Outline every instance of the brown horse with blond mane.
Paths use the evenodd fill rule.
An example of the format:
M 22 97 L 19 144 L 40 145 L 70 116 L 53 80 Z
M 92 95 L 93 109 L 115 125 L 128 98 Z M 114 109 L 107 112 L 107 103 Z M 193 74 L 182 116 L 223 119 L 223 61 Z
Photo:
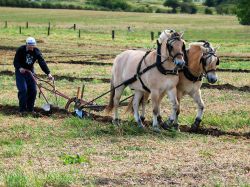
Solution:
M 215 83 L 217 80 L 216 70 L 216 66 L 219 65 L 219 58 L 216 53 L 216 49 L 214 49 L 210 43 L 206 41 L 200 41 L 189 44 L 189 49 L 187 49 L 187 55 L 186 64 L 183 69 L 179 73 L 179 81 L 177 85 L 177 99 L 179 104 L 181 99 L 185 95 L 191 96 L 197 104 L 198 108 L 197 114 L 194 122 L 191 127 L 191 131 L 197 131 L 201 122 L 204 110 L 204 103 L 201 96 L 201 90 L 200 90 L 202 83 L 202 79 L 205 75 L 209 83 Z M 175 122 L 170 116 L 167 122 L 163 123 L 162 126 L 165 130 L 173 127 L 177 130 L 179 128 L 178 123 L 178 116 L 180 112 L 180 105 L 178 105 Z M 149 95 L 147 92 L 144 96 L 142 103 L 142 118 L 144 118 L 145 110 L 145 103 L 148 99 Z M 166 93 L 162 93 L 160 100 L 161 100 Z

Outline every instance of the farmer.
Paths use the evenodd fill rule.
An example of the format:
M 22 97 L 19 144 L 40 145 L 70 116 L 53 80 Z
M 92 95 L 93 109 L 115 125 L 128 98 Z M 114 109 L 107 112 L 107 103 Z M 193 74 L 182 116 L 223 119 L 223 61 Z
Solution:
M 26 40 L 26 45 L 23 45 L 17 49 L 14 59 L 14 63 L 16 80 L 16 84 L 18 91 L 19 107 L 19 111 L 21 115 L 27 112 L 35 113 L 34 112 L 34 107 L 37 91 L 35 82 L 30 72 L 34 72 L 34 63 L 35 63 L 37 59 L 41 68 L 46 75 L 47 73 L 48 79 L 53 80 L 53 76 L 50 73 L 50 71 L 40 51 L 36 46 L 36 40 L 32 37 L 28 37 Z

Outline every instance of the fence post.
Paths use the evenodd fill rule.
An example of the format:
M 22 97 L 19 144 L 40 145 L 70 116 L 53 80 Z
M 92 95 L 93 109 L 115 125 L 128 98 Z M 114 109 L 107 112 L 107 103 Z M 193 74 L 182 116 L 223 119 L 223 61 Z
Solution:
M 116 31 L 112 30 L 112 40 L 116 39 L 115 38 L 115 32 Z
M 81 35 L 81 30 L 79 28 L 79 35 L 78 35 L 80 39 Z
M 48 24 L 48 30 L 47 34 L 49 37 L 50 33 L 50 21 Z
M 8 26 L 8 22 L 6 20 L 5 22 L 5 28 L 9 27 Z
M 30 27 L 29 26 L 28 20 L 26 23 L 26 28 Z
M 22 33 L 21 26 L 19 28 L 19 34 L 21 34 Z
M 76 29 L 76 25 L 75 23 L 73 27 L 74 29 L 75 31 Z
M 154 32 L 151 32 L 151 39 L 153 42 L 154 38 Z

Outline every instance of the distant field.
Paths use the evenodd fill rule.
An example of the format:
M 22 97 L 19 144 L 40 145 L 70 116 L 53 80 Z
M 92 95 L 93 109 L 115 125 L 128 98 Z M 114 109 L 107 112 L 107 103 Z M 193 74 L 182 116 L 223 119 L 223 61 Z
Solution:
M 0 186 L 26 186 L 30 187 L 61 186 L 148 186 L 250 186 L 249 169 L 250 95 L 250 27 L 239 25 L 236 16 L 225 16 L 154 14 L 65 10 L 26 9 L 10 8 L 0 8 L 0 151 Z M 154 133 L 150 127 L 143 130 L 136 127 L 133 116 L 121 110 L 122 126 L 118 127 L 112 125 L 110 121 L 100 122 L 101 117 L 94 119 L 79 119 L 64 111 L 56 111 L 46 115 L 41 112 L 41 106 L 46 102 L 41 98 L 37 98 L 36 104 L 40 117 L 29 115 L 23 118 L 18 115 L 18 106 L 13 63 L 13 59 L 16 48 L 25 43 L 25 39 L 29 36 L 34 36 L 47 61 L 52 73 L 56 78 L 56 88 L 71 97 L 76 95 L 77 87 L 85 84 L 84 100 L 89 100 L 110 89 L 109 82 L 113 60 L 117 54 L 127 49 L 151 49 L 156 47 L 155 42 L 158 32 L 170 28 L 185 32 L 184 37 L 187 42 L 187 47 L 190 42 L 202 39 L 210 42 L 215 46 L 220 46 L 218 53 L 221 60 L 220 69 L 236 70 L 233 72 L 218 72 L 219 81 L 214 85 L 209 85 L 205 78 L 202 90 L 203 99 L 206 107 L 202 124 L 203 130 L 201 134 L 172 131 L 163 131 L 158 134 Z M 181 103 L 180 126 L 185 127 L 190 127 L 194 120 L 196 112 L 196 105 L 190 97 L 184 97 Z M 160 110 L 165 121 L 170 113 L 170 104 L 165 97 Z M 62 108 L 66 105 L 66 99 L 58 98 L 57 103 L 53 94 L 46 93 L 51 103 L 57 104 Z M 145 114 L 150 125 L 152 114 L 151 103 L 149 103 Z M 96 101 L 99 104 L 107 104 L 108 95 Z M 130 96 L 131 91 L 127 88 L 122 97 Z M 48 21 L 52 24 L 50 34 L 47 36 Z M 36 73 L 42 75 L 43 73 L 36 63 Z M 111 39 L 111 30 L 115 30 L 115 40 Z M 155 38 L 152 42 L 149 34 L 153 30 Z M 102 117 L 108 115 L 103 112 L 94 112 Z M 128 32 L 127 26 L 131 26 L 133 32 Z M 18 34 L 20 25 L 23 33 Z M 30 28 L 25 28 L 28 20 Z M 81 29 L 81 38 L 77 37 Z M 73 31 L 73 24 L 78 28 Z M 4 28 L 7 20 L 8 26 Z

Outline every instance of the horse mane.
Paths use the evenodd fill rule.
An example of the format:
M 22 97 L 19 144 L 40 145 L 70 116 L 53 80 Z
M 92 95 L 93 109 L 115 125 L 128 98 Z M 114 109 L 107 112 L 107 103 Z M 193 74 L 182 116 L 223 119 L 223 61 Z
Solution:
M 170 37 L 172 34 L 179 34 L 177 32 L 171 29 L 169 29 L 162 31 L 162 33 L 160 35 L 158 39 L 158 41 L 161 45 L 162 42 L 167 42 L 167 41 Z
M 190 43 L 189 46 L 189 48 L 193 46 L 201 46 L 207 48 L 211 48 L 209 49 L 214 50 L 211 44 L 208 42 L 204 40 L 198 40 L 200 41 Z

